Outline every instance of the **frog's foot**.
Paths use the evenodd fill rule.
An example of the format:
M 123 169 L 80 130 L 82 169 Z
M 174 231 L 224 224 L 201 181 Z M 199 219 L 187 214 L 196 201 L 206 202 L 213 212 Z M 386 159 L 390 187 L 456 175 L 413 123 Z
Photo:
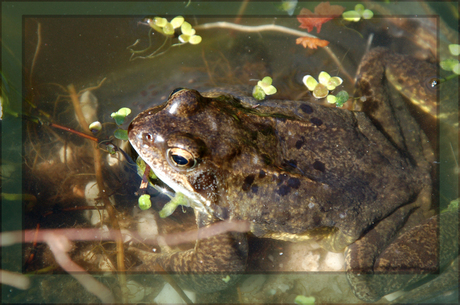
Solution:
M 452 225 L 459 213 L 442 213 L 442 222 L 446 230 L 441 236 L 447 240 L 441 252 L 438 251 L 438 234 L 439 218 L 434 216 L 423 223 L 413 228 L 400 236 L 386 248 L 383 252 L 379 253 L 378 246 L 369 244 L 371 240 L 383 241 L 391 238 L 391 234 L 386 227 L 390 224 L 387 220 L 393 221 L 404 218 L 405 211 L 398 211 L 383 221 L 367 234 L 348 248 L 346 252 L 346 263 L 347 277 L 357 297 L 368 302 L 375 302 L 383 296 L 414 284 L 432 274 L 439 272 L 440 268 L 450 263 L 454 258 L 455 248 L 456 243 L 451 240 L 457 237 L 457 226 Z
M 135 252 L 139 258 L 153 270 L 156 263 L 160 265 L 162 269 L 175 275 L 174 278 L 181 287 L 191 289 L 197 292 L 207 293 L 222 290 L 236 283 L 238 279 L 238 274 L 245 270 L 248 253 L 248 248 L 246 235 L 242 233 L 227 232 L 222 234 L 198 241 L 193 249 L 171 253 L 152 253 L 133 248 L 131 250 Z

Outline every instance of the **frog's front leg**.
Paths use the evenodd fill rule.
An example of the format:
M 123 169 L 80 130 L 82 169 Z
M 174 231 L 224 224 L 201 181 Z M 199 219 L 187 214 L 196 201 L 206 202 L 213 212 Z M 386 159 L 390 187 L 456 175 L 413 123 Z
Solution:
M 248 247 L 246 233 L 228 232 L 219 235 L 197 241 L 194 248 L 189 250 L 163 254 L 156 254 L 143 251 L 136 251 L 139 257 L 147 264 L 152 266 L 156 263 L 160 265 L 165 271 L 180 275 L 186 275 L 176 277 L 181 287 L 191 289 L 197 292 L 207 293 L 222 290 L 236 283 L 238 279 L 238 274 L 245 270 L 248 254 Z M 198 227 L 204 227 L 218 221 L 218 219 L 205 213 L 195 212 L 197 220 Z

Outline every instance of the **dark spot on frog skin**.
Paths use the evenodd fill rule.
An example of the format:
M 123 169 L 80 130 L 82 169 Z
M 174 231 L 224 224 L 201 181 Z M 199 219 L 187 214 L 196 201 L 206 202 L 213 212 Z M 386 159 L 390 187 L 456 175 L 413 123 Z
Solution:
M 319 161 L 315 161 L 313 164 L 313 168 L 322 172 L 325 172 L 325 164 Z
M 251 174 L 252 175 L 248 175 L 244 180 L 244 182 L 242 186 L 243 191 L 248 191 L 254 181 L 255 177 L 255 175 Z
M 278 181 L 277 185 L 280 185 L 281 184 L 286 180 L 287 176 L 286 174 L 281 174 L 277 177 Z
M 280 186 L 278 190 L 275 192 L 277 193 L 282 196 L 283 196 L 287 195 L 290 191 L 290 187 L 286 185 L 281 185 L 283 186 Z
M 252 193 L 257 194 L 258 190 L 258 186 L 257 185 L 253 185 L 251 188 Z
M 297 141 L 295 145 L 296 149 L 300 149 L 303 145 L 305 142 L 305 137 L 301 136 L 300 140 Z
M 261 179 L 265 177 L 266 177 L 266 175 L 265 171 L 261 170 L 260 169 L 259 175 L 259 179 Z
M 319 127 L 320 126 L 324 123 L 323 122 L 321 119 L 317 118 L 312 118 L 311 117 L 310 122 Z
M 290 178 L 287 183 L 287 184 L 290 188 L 297 189 L 300 187 L 300 180 L 297 178 Z
M 309 114 L 313 113 L 313 108 L 310 106 L 306 104 L 302 104 L 300 107 L 301 110 L 305 113 Z
M 273 162 L 272 161 L 269 155 L 267 154 L 262 154 L 261 157 L 263 158 L 263 162 L 267 165 L 269 165 Z

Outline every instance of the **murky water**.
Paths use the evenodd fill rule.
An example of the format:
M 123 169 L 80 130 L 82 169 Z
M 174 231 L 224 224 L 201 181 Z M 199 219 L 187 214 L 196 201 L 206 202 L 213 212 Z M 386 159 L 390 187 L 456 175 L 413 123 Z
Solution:
M 186 44 L 174 46 L 178 39 L 169 40 L 158 32 L 151 35 L 152 46 L 148 43 L 149 28 L 142 17 L 25 17 L 24 22 L 24 46 L 23 113 L 27 117 L 15 132 L 23 134 L 23 147 L 7 149 L 5 143 L 10 135 L 3 126 L 2 192 L 9 193 L 16 181 L 8 173 L 22 169 L 22 193 L 30 197 L 22 201 L 22 215 L 15 215 L 24 229 L 111 227 L 114 223 L 112 216 L 103 209 L 89 208 L 101 202 L 96 182 L 96 175 L 101 175 L 120 227 L 134 231 L 139 230 L 139 222 L 148 222 L 167 200 L 166 196 L 155 193 L 156 202 L 150 212 L 141 212 L 137 207 L 137 192 L 141 180 L 132 164 L 120 152 L 110 157 L 107 145 L 110 141 L 131 155 L 130 147 L 112 136 L 116 126 L 110 114 L 122 107 L 131 107 L 132 113 L 123 127 L 141 110 L 165 102 L 171 91 L 178 87 L 206 90 L 239 86 L 250 93 L 256 82 L 269 74 L 279 93 L 268 98 L 302 100 L 311 95 L 301 80 L 306 75 L 317 76 L 323 70 L 345 81 L 336 91 L 345 90 L 352 96 L 355 71 L 369 46 L 385 46 L 395 52 L 433 61 L 450 56 L 446 48 L 452 32 L 437 27 L 423 6 L 401 4 L 400 12 L 396 6 L 371 5 L 375 15 L 373 19 L 350 23 L 338 18 L 324 24 L 320 33 L 311 32 L 329 43 L 327 48 L 307 49 L 295 42 L 298 37 L 292 30 L 302 31 L 296 18 L 273 9 L 277 16 L 242 17 L 239 30 L 226 27 L 206 29 L 204 25 L 223 21 L 233 23 L 236 19 L 207 16 L 184 15 L 203 39 L 199 45 Z M 292 303 L 297 295 L 315 296 L 317 303 L 360 303 L 351 292 L 342 269 L 327 260 L 328 253 L 310 244 L 298 245 L 285 242 L 273 242 L 253 238 L 248 272 L 237 286 L 223 293 L 196 296 L 196 302 L 235 303 Z M 142 241 L 134 240 L 124 243 L 127 289 L 124 300 L 119 286 L 121 279 L 117 275 L 117 248 L 114 241 L 77 242 L 69 254 L 74 261 L 91 272 L 112 291 L 120 302 L 159 302 L 156 298 L 164 284 L 164 279 L 142 264 L 141 260 L 127 250 L 130 244 L 140 245 Z M 34 276 L 28 296 L 16 289 L 8 289 L 2 298 L 9 302 L 98 302 L 97 298 L 83 289 L 54 262 L 53 255 L 46 246 L 26 244 L 21 253 L 22 272 L 44 274 Z M 442 208 L 457 197 L 458 155 L 458 115 L 438 124 L 420 113 L 419 118 L 437 152 L 439 187 L 433 196 Z M 103 130 L 97 136 L 101 155 L 99 160 L 93 143 L 79 135 L 48 125 L 53 124 L 83 131 L 71 100 L 72 92 L 69 84 L 74 86 L 77 99 L 87 104 L 82 105 L 83 115 L 88 122 L 101 121 Z M 192 210 L 178 209 L 171 217 L 158 221 L 159 233 L 181 232 L 194 228 L 194 216 Z M 458 86 L 451 81 L 439 89 L 440 113 L 450 113 L 456 109 Z M 156 51 L 163 54 L 148 59 L 133 58 L 129 48 L 137 39 L 141 40 L 131 49 L 146 51 L 133 56 L 146 56 Z M 22 153 L 22 166 L 9 162 L 9 155 Z M 11 250 L 2 257 L 6 265 L 15 265 Z M 253 27 L 274 24 L 278 26 L 269 31 L 257 32 Z M 441 78 L 452 74 L 440 70 Z M 97 172 L 95 163 L 101 164 L 101 170 Z M 89 90 L 84 100 L 81 95 Z M 5 222 L 3 231 L 10 227 Z M 46 124 L 37 124 L 37 118 Z M 303 5 L 299 4 L 295 16 Z M 306 4 L 312 11 L 315 6 Z M 317 102 L 328 105 L 323 99 Z M 146 230 L 155 230 L 150 225 Z M 354 7 L 347 4 L 347 10 Z

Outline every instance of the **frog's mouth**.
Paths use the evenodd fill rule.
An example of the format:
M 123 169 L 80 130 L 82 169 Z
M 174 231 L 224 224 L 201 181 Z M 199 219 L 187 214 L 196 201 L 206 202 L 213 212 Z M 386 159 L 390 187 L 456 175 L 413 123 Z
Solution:
M 184 184 L 188 183 L 185 178 L 179 175 L 175 179 L 155 165 L 151 160 L 147 160 L 143 158 L 142 160 L 147 164 L 157 177 L 161 181 L 175 192 L 175 195 L 181 194 L 188 199 L 184 203 L 186 204 L 181 204 L 192 208 L 198 212 L 212 214 L 213 212 L 211 208 L 211 202 L 202 196 L 198 193 L 190 191 Z M 183 182 L 181 183 L 175 180 L 179 178 Z M 136 148 L 134 149 L 139 153 Z

